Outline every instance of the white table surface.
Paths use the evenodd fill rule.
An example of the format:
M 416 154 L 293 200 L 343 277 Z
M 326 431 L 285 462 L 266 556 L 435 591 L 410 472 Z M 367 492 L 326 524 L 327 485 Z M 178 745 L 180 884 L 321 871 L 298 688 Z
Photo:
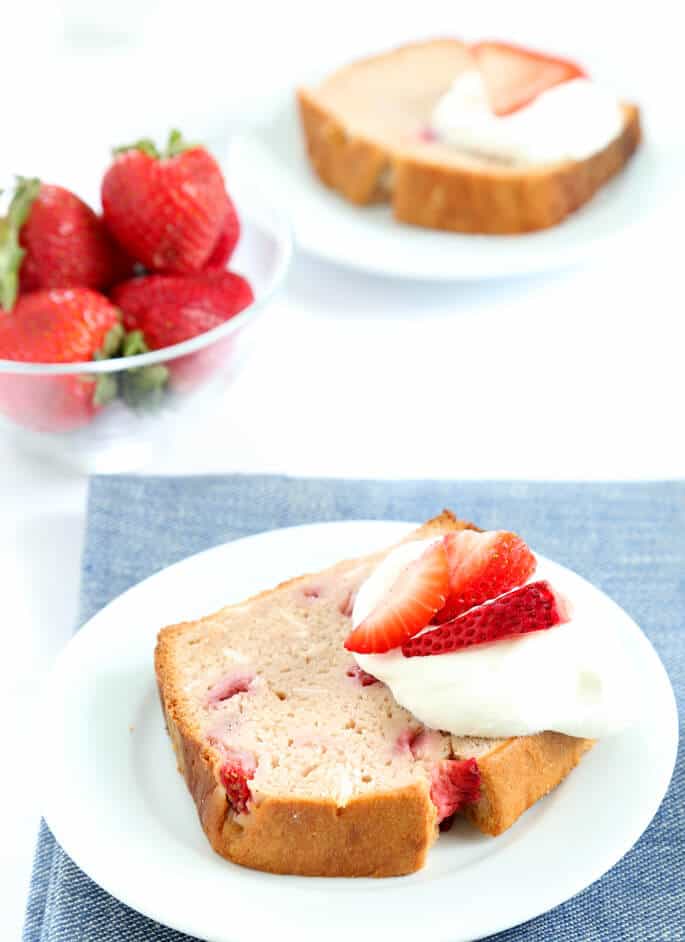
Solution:
M 159 473 L 258 471 L 311 475 L 468 478 L 631 479 L 684 477 L 682 320 L 683 316 L 682 206 L 673 206 L 638 243 L 613 256 L 566 273 L 493 283 L 446 286 L 390 282 L 298 257 L 284 291 L 261 326 L 262 338 L 249 366 L 225 398 L 221 415 L 174 446 L 147 470 Z M 19 938 L 43 788 L 49 788 L 49 769 L 40 769 L 40 736 L 49 735 L 49 717 L 34 715 L 43 676 L 75 627 L 87 481 L 14 452 L 0 437 L 0 565 L 6 658 L 0 690 L 0 713 L 5 719 L 5 772 L 0 779 L 0 939 Z M 77 179 L 81 165 L 64 146 L 41 152 L 40 160 Z M 13 169 L 34 170 L 18 159 L 25 153 L 36 163 L 37 146 L 25 135 L 12 153 Z M 341 24 L 340 48 L 351 48 L 351 33 Z M 208 105 L 199 123 L 213 128 Z M 508 30 L 489 27 L 479 32 L 503 36 Z M 67 85 L 70 66 L 60 60 Z M 384 25 L 376 15 L 376 33 Z

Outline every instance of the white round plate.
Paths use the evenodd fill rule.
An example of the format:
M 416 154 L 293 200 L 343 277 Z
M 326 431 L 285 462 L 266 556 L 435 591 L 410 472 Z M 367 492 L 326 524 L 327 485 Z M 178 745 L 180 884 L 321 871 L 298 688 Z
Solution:
M 345 942 L 382 937 L 391 918 L 394 942 L 415 942 L 430 924 L 431 942 L 457 942 L 476 939 L 532 918 L 576 894 L 616 863 L 638 838 L 658 808 L 673 770 L 677 740 L 675 701 L 664 667 L 637 625 L 608 598 L 568 570 L 552 564 L 556 579 L 575 593 L 591 593 L 599 618 L 604 610 L 620 621 L 627 649 L 640 661 L 645 693 L 638 726 L 626 734 L 599 743 L 565 782 L 498 839 L 489 838 L 461 823 L 439 839 L 424 870 L 407 877 L 388 879 L 329 879 L 271 875 L 237 867 L 214 854 L 201 831 L 194 805 L 176 766 L 160 712 L 152 662 L 157 629 L 167 623 L 197 617 L 302 572 L 314 571 L 339 559 L 382 547 L 406 534 L 409 524 L 366 521 L 310 525 L 265 533 L 213 548 L 163 570 L 118 597 L 83 627 L 60 656 L 46 692 L 45 709 L 51 733 L 41 742 L 43 767 L 50 769 L 50 787 L 44 790 L 44 813 L 54 834 L 69 855 L 98 884 L 125 903 L 160 922 L 210 942 L 238 942 L 266 938 L 296 938 L 301 942 Z M 592 828 L 581 826 L 592 806 Z
M 387 275 L 443 281 L 481 279 L 530 274 L 567 267 L 612 246 L 635 231 L 671 202 L 683 187 L 681 169 L 685 160 L 685 141 L 671 117 L 657 118 L 654 107 L 646 110 L 645 140 L 624 171 L 600 190 L 595 198 L 559 226 L 536 233 L 508 236 L 464 235 L 419 228 L 396 222 L 388 206 L 357 207 L 345 201 L 316 178 L 306 157 L 293 94 L 274 105 L 270 115 L 233 140 L 228 157 L 227 178 L 236 193 L 257 191 L 291 217 L 298 245 L 309 253 L 345 265 Z

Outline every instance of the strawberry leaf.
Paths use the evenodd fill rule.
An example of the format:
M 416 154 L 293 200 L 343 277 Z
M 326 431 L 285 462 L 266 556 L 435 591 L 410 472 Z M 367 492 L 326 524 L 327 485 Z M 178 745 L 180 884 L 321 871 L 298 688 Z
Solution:
M 170 372 L 163 364 L 154 364 L 130 369 L 121 374 L 121 396 L 128 406 L 136 410 L 157 408 L 163 400 Z M 135 356 L 149 351 L 143 332 L 139 330 L 135 330 L 126 334 L 122 344 L 121 353 L 123 357 Z
M 176 129 L 172 129 L 169 135 L 167 146 L 164 156 L 169 157 L 173 157 L 195 147 L 200 145 L 185 141 L 181 132 Z
M 127 333 L 123 342 L 122 351 L 122 356 L 127 357 L 142 354 L 150 351 L 145 339 L 142 330 L 138 329 Z
M 177 128 L 170 131 L 165 151 L 160 151 L 154 141 L 149 138 L 142 138 L 131 144 L 120 146 L 113 149 L 114 156 L 133 150 L 138 150 L 155 159 L 171 158 L 200 145 L 193 142 L 189 142 L 185 140 L 181 132 Z
M 157 160 L 161 156 L 154 141 L 149 138 L 142 138 L 137 141 L 127 145 L 115 147 L 112 152 L 114 156 L 125 153 L 132 150 L 138 150 Z
M 17 177 L 17 185 L 6 216 L 0 218 L 0 308 L 10 312 L 16 300 L 19 282 L 19 272 L 25 253 L 19 242 L 20 229 L 27 220 L 32 204 L 38 195 L 41 184 L 39 179 Z
M 106 336 L 103 345 L 101 349 L 95 353 L 94 360 L 102 360 L 114 358 L 122 355 L 122 348 L 125 337 L 125 331 L 122 323 L 118 323 L 111 327 Z
M 121 377 L 121 395 L 128 406 L 136 410 L 149 410 L 158 407 L 163 401 L 169 374 L 168 369 L 160 364 L 128 369 Z
M 116 376 L 111 373 L 103 373 L 98 376 L 95 382 L 95 390 L 93 396 L 93 403 L 98 406 L 104 406 L 116 398 L 118 391 L 118 385 Z

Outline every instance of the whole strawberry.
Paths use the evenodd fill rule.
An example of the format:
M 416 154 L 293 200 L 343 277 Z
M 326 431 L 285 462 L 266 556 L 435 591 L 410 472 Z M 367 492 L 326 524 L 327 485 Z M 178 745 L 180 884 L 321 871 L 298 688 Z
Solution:
M 85 362 L 117 355 L 124 337 L 118 310 L 102 295 L 84 288 L 35 292 L 22 296 L 11 313 L 0 313 L 0 359 L 49 364 Z M 116 381 L 111 374 L 90 375 L 84 374 L 54 375 L 27 375 L 0 372 L 0 410 L 16 422 L 39 431 L 62 432 L 76 428 L 88 422 L 102 406 L 116 395 Z
M 105 174 L 102 184 L 102 200 L 105 222 L 118 243 L 134 258 L 150 270 L 174 273 L 190 273 L 200 271 L 211 258 L 224 229 L 232 207 L 227 194 L 219 165 L 203 146 L 187 144 L 178 131 L 171 131 L 166 151 L 161 154 L 150 140 L 142 140 L 130 146 L 117 149 L 114 161 Z
M 153 275 L 132 279 L 117 286 L 112 293 L 112 301 L 122 311 L 124 327 L 130 332 L 141 332 L 149 349 L 156 350 L 177 344 L 217 327 L 240 312 L 253 301 L 253 292 L 248 282 L 238 274 L 226 271 L 206 271 L 191 276 Z M 168 362 L 171 385 L 177 388 L 192 388 L 225 360 L 232 337 L 224 341 L 211 344 L 203 349 Z M 137 351 L 128 348 L 127 354 Z
M 82 287 L 102 290 L 129 273 L 131 268 L 111 239 L 103 222 L 87 204 L 69 190 L 30 179 L 19 177 L 7 216 L 0 225 L 0 305 L 6 310 L 12 309 L 19 286 L 22 293 L 57 288 Z

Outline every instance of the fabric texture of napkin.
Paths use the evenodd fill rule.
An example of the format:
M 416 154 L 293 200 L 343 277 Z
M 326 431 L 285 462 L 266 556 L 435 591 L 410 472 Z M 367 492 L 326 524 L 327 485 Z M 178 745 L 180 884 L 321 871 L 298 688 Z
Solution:
M 129 586 L 179 559 L 213 545 L 271 529 L 310 522 L 361 519 L 423 521 L 446 507 L 486 528 L 505 528 L 520 532 L 541 553 L 579 572 L 613 597 L 642 627 L 666 666 L 678 700 L 681 728 L 685 687 L 685 482 L 626 483 L 454 482 L 441 481 L 399 482 L 334 480 L 235 475 L 187 478 L 123 476 L 97 477 L 91 481 L 82 575 L 81 624 Z M 685 773 L 680 755 L 670 789 L 654 820 L 631 851 L 608 874 L 574 898 L 527 923 L 490 937 L 498 942 L 657 942 L 685 940 Z M 94 884 L 66 855 L 43 822 L 37 847 L 23 942 L 182 942 L 190 937 L 157 924 L 127 907 Z M 587 826 L 600 811 L 589 808 Z

